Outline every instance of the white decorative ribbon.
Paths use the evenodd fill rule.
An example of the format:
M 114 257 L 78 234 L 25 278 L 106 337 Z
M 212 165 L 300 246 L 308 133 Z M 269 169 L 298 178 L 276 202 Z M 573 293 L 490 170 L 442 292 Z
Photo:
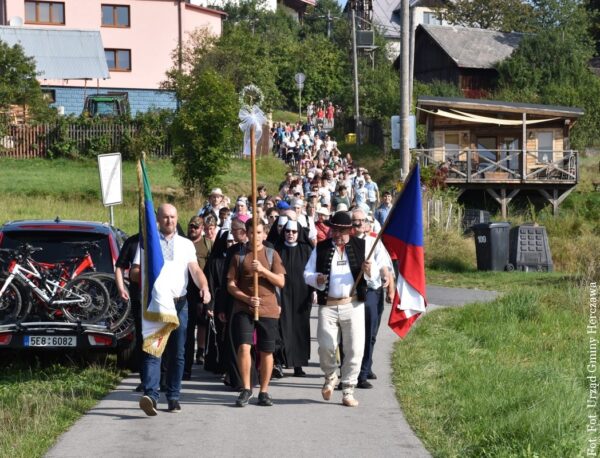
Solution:
M 258 143 L 262 134 L 262 127 L 267 121 L 264 114 L 256 104 L 251 107 L 245 106 L 240 109 L 239 114 L 239 118 L 241 122 L 239 125 L 240 129 L 244 132 L 244 146 L 243 151 L 244 155 L 251 155 L 250 133 L 251 127 L 254 126 L 255 138 L 255 142 Z

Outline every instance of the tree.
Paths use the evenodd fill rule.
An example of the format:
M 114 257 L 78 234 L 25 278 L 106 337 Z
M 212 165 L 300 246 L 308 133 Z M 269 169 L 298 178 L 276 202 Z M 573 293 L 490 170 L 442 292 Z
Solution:
M 39 84 L 36 78 L 36 69 L 34 59 L 25 55 L 21 46 L 19 45 L 10 46 L 0 40 L 0 112 L 8 109 L 10 105 L 26 105 L 31 115 L 38 118 L 46 116 L 50 111 L 45 101 Z
M 582 107 L 586 113 L 573 129 L 571 137 L 574 148 L 581 148 L 600 141 L 600 81 L 588 68 L 588 62 L 593 54 L 593 48 L 588 40 L 578 32 L 574 35 L 561 28 L 557 29 L 550 28 L 534 35 L 525 37 L 511 57 L 498 65 L 499 77 L 499 90 L 494 94 L 494 98 L 523 102 Z
M 196 72 L 194 71 L 184 79 L 173 82 L 181 104 L 173 122 L 172 133 L 174 150 L 173 161 L 177 175 L 186 188 L 200 191 L 204 195 L 208 195 L 210 189 L 220 184 L 220 177 L 228 171 L 230 157 L 235 148 L 241 144 L 241 136 L 237 125 L 239 121 L 237 116 L 239 108 L 238 96 L 232 83 L 212 69 L 203 69 Z
M 452 24 L 469 27 L 489 29 L 507 32 L 515 31 L 524 32 L 531 31 L 532 29 L 534 11 L 530 2 L 521 0 L 457 0 L 448 3 L 446 7 L 437 9 L 435 14 L 441 19 L 447 21 Z

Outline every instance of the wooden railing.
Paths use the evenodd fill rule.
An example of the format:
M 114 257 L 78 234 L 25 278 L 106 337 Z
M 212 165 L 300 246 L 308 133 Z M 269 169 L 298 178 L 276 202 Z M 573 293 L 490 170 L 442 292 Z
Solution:
M 50 147 L 58 141 L 64 141 L 65 138 L 59 138 L 55 125 L 46 124 L 38 125 L 11 125 L 7 127 L 5 132 L 0 135 L 0 157 L 23 158 L 42 158 L 47 157 Z M 105 143 L 102 147 L 108 150 L 104 152 L 119 151 L 126 136 L 135 137 L 138 129 L 134 123 L 127 124 L 109 123 L 98 123 L 89 125 L 71 124 L 67 126 L 66 138 L 73 142 L 75 149 L 81 152 L 90 147 L 90 142 L 101 139 Z M 172 153 L 170 142 L 168 140 L 147 153 L 152 157 L 170 157 Z
M 561 151 L 525 151 L 525 161 L 523 161 L 523 150 L 490 150 L 482 151 L 467 149 L 446 154 L 446 159 L 441 161 L 435 157 L 433 149 L 417 149 L 413 151 L 422 166 L 428 166 L 433 165 L 447 173 L 447 183 L 498 182 L 515 182 L 540 183 L 553 182 L 576 183 L 578 179 L 578 152 L 573 150 Z M 496 160 L 485 155 L 486 154 L 496 155 Z M 555 161 L 547 158 L 557 158 Z M 543 159 L 539 161 L 540 155 Z

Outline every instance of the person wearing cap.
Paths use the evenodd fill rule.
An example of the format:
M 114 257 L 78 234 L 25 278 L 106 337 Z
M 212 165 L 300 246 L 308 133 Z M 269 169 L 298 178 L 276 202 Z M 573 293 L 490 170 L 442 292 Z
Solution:
M 252 220 L 247 220 L 246 231 L 250 238 L 244 253 L 234 254 L 227 275 L 227 289 L 234 299 L 234 305 L 232 317 L 232 333 L 237 355 L 237 361 L 242 381 L 242 387 L 235 406 L 244 407 L 252 397 L 251 380 L 251 350 L 255 331 L 257 339 L 256 348 L 259 353 L 260 365 L 260 389 L 257 402 L 263 406 L 273 406 L 273 401 L 268 391 L 269 383 L 273 370 L 273 355 L 279 335 L 279 319 L 281 311 L 277 298 L 276 288 L 284 288 L 286 271 L 276 250 L 263 246 L 264 226 L 260 221 L 256 221 L 256 234 L 253 234 Z M 259 285 L 257 298 L 253 290 L 253 276 L 257 272 Z M 257 252 L 253 252 L 253 236 L 258 237 Z M 259 319 L 255 322 L 253 316 L 257 308 Z
M 355 237 L 365 240 L 367 252 L 371 252 L 373 244 L 377 241 L 373 254 L 373 258 L 380 267 L 380 277 L 368 283 L 365 299 L 365 343 L 364 352 L 358 377 L 357 388 L 368 389 L 374 387 L 370 381 L 378 377 L 372 372 L 373 354 L 377 335 L 384 309 L 384 291 L 387 297 L 393 297 L 394 292 L 393 265 L 389 255 L 382 242 L 377 240 L 375 236 L 371 232 L 371 224 L 366 213 L 358 207 L 352 211 L 352 223 Z
M 302 366 L 307 366 L 310 358 L 310 316 L 312 304 L 312 290 L 297 273 L 303 271 L 312 251 L 312 246 L 306 236 L 305 232 L 297 221 L 289 220 L 286 224 L 282 233 L 275 244 L 275 250 L 279 253 L 286 272 L 285 279 L 285 285 L 281 290 L 281 305 L 282 309 L 280 321 L 280 327 L 282 332 L 284 361 L 287 367 L 294 367 L 294 376 L 302 377 L 306 375 Z
M 204 364 L 205 350 L 206 332 L 208 321 L 208 317 L 212 316 L 213 304 L 203 305 L 198 290 L 192 282 L 188 282 L 187 301 L 188 299 L 188 324 L 185 348 L 183 381 L 191 379 L 192 364 L 194 360 L 194 348 L 197 343 L 197 349 L 195 361 L 198 365 Z M 214 215 L 210 214 L 204 218 L 203 236 L 193 238 L 195 218 L 200 217 L 193 217 L 188 226 L 188 237 L 193 242 L 196 253 L 198 264 L 202 270 L 206 273 L 206 266 L 217 236 L 217 220 Z
M 350 407 L 358 406 L 358 402 L 354 397 L 354 391 L 358 380 L 365 343 L 365 321 L 364 302 L 368 284 L 379 280 L 380 267 L 375 259 L 367 260 L 366 245 L 365 240 L 352 236 L 352 218 L 349 212 L 336 212 L 327 223 L 331 230 L 331 237 L 318 243 L 305 267 L 304 274 L 305 282 L 317 290 L 317 301 L 319 305 L 317 332 L 318 350 L 321 368 L 325 375 L 325 381 L 321 391 L 323 399 L 330 400 L 338 381 L 337 368 L 337 356 L 338 342 L 342 342 L 344 354 L 341 370 L 342 395 L 342 405 Z
M 326 207 L 322 207 L 317 210 L 317 215 L 318 219 L 315 224 L 315 228 L 317 233 L 316 240 L 317 238 L 317 243 L 322 241 L 330 237 L 331 233 L 331 228 L 326 224 L 328 219 L 330 215 L 329 211 Z
M 207 204 L 198 211 L 198 216 L 204 216 L 211 212 L 218 216 L 219 210 L 224 206 L 223 199 L 223 194 L 220 188 L 214 188 L 209 195 L 209 200 Z

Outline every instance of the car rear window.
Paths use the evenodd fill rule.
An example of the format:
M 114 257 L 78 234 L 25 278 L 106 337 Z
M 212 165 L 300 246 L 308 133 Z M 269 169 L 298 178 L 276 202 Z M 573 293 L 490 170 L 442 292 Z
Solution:
M 100 249 L 91 249 L 90 253 L 96 267 L 97 271 L 110 273 L 114 272 L 113 262 L 109 242 L 108 235 L 87 232 L 65 231 L 43 231 L 5 231 L 2 240 L 2 248 L 16 248 L 22 244 L 27 243 L 33 246 L 42 248 L 43 250 L 33 254 L 33 258 L 37 261 L 42 262 L 48 262 L 52 263 L 74 257 L 83 256 L 84 250 L 74 242 L 98 242 Z

